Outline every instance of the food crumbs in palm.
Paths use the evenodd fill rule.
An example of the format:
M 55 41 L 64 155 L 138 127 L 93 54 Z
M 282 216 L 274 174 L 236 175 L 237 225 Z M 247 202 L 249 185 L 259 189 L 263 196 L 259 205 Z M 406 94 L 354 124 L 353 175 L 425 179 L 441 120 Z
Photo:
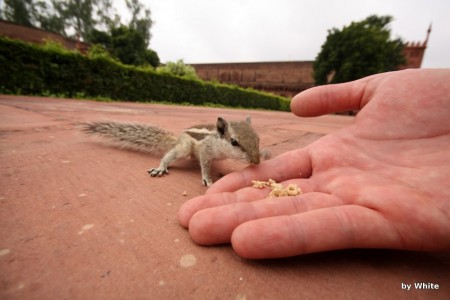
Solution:
M 296 185 L 298 184 L 290 184 L 286 187 L 283 187 L 282 184 L 278 183 L 274 180 L 273 179 L 269 179 L 269 181 L 252 181 L 253 187 L 259 188 L 261 189 L 266 187 L 266 186 L 271 188 L 272 190 L 270 194 L 269 195 L 270 198 L 276 197 L 291 196 L 295 196 L 301 194 L 302 194 L 302 190 Z

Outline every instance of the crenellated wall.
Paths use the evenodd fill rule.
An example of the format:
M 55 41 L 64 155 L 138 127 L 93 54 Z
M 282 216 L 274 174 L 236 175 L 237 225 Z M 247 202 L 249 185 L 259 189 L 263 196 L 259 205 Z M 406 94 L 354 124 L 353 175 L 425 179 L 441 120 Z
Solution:
M 64 37 L 57 33 L 51 32 L 37 28 L 29 27 L 18 24 L 11 22 L 0 20 L 0 36 L 5 36 L 11 38 L 18 39 L 29 42 L 33 43 L 42 44 L 47 40 L 52 40 L 60 43 L 66 48 L 71 50 L 76 49 L 83 53 L 87 52 L 89 48 L 89 44 L 84 42 L 71 39 Z
M 199 77 L 204 80 L 211 80 L 225 83 L 234 84 L 245 87 L 250 87 L 258 90 L 262 90 L 284 96 L 291 97 L 300 92 L 313 86 L 314 82 L 312 75 L 313 69 L 313 61 L 292 61 L 288 62 L 265 62 L 243 63 L 229 63 L 207 64 L 191 64 L 195 69 Z

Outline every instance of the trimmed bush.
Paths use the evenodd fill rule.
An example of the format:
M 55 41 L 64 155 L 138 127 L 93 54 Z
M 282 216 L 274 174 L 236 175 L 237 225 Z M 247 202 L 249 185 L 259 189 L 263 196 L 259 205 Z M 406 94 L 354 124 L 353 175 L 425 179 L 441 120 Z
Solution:
M 249 108 L 257 108 L 289 111 L 289 101 L 285 98 L 266 93 L 229 85 L 220 84 L 185 78 L 157 72 L 151 69 L 124 65 L 105 56 L 91 57 L 85 56 L 78 53 L 54 47 L 44 47 L 6 38 L 0 37 L 0 93 L 36 95 L 55 94 L 70 97 L 83 94 L 85 98 L 94 97 L 109 98 L 113 100 L 136 101 L 166 101 L 174 103 L 191 103 L 195 105 L 210 103 L 227 106 Z

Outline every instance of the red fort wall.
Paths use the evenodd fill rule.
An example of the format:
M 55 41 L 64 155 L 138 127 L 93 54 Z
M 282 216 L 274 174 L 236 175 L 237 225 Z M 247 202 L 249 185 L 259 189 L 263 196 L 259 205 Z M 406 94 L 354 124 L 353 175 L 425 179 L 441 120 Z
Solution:
M 243 63 L 196 64 L 190 64 L 195 68 L 198 75 L 201 79 L 216 81 L 224 83 L 233 84 L 248 88 L 248 87 L 290 97 L 301 91 L 311 87 L 314 83 L 312 75 L 313 67 L 313 61 L 293 61 L 289 62 L 265 62 Z

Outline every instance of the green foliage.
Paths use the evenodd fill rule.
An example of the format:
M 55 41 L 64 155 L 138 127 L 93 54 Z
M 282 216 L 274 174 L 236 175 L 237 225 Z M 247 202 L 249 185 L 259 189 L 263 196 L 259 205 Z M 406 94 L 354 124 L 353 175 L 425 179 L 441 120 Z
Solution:
M 140 65 L 144 64 L 144 51 L 146 47 L 145 42 L 141 35 L 137 32 L 125 26 L 120 26 L 111 30 L 112 55 L 116 57 L 125 64 L 134 65 Z M 139 51 L 135 50 L 139 49 Z
M 239 87 L 219 84 L 213 84 L 202 81 L 185 78 L 157 72 L 152 69 L 125 65 L 116 61 L 96 50 L 87 57 L 75 52 L 66 51 L 62 52 L 58 49 L 48 48 L 0 37 L 0 64 L 2 68 L 0 75 L 0 93 L 38 95 L 63 95 L 67 97 L 106 98 L 114 100 L 141 101 L 166 101 L 174 103 L 189 103 L 197 105 L 208 104 L 250 108 L 260 108 L 276 110 L 289 110 L 289 103 L 287 99 L 270 94 L 243 89 Z
M 160 63 L 159 58 L 156 52 L 148 48 L 151 37 L 150 30 L 153 22 L 150 16 L 150 10 L 138 0 L 124 0 L 132 18 L 128 24 L 123 24 L 119 16 L 113 8 L 112 0 L 5 0 L 5 8 L 2 14 L 6 20 L 16 22 L 28 26 L 33 26 L 60 33 L 61 35 L 72 38 L 80 38 L 88 43 L 103 45 L 110 53 L 114 57 L 126 64 L 137 65 L 150 65 L 156 68 Z
M 400 38 L 393 40 L 390 37 L 390 30 L 387 26 L 392 21 L 392 17 L 388 16 L 377 16 L 373 15 L 360 22 L 353 22 L 341 30 L 334 28 L 328 32 L 327 39 L 318 55 L 314 64 L 314 80 L 317 85 L 329 83 L 337 83 L 350 81 L 354 80 L 378 73 L 395 70 L 406 61 L 403 52 L 404 44 Z
M 110 60 L 115 62 L 119 62 L 119 61 L 112 57 L 110 53 L 101 45 L 97 44 L 95 44 L 90 47 L 88 52 L 87 55 L 89 58 L 96 59 L 98 58 L 106 60 Z
M 92 43 L 101 45 L 114 57 L 123 63 L 126 64 L 138 66 L 145 65 L 150 65 L 154 67 L 158 66 L 160 62 L 159 58 L 156 52 L 150 49 L 147 49 L 147 45 L 145 39 L 138 31 L 127 26 L 122 25 L 118 27 L 111 28 L 111 33 L 95 30 L 92 31 L 89 38 Z
M 146 49 L 144 52 L 144 61 L 150 65 L 151 66 L 156 67 L 160 65 L 160 59 L 156 51 L 155 51 L 151 49 Z
M 111 30 L 111 53 L 121 61 L 125 64 L 136 65 L 143 65 L 147 63 L 146 58 L 146 51 L 147 45 L 142 35 L 137 31 L 128 27 L 124 26 L 120 26 Z
M 160 73 L 164 73 L 187 78 L 194 79 L 199 79 L 194 68 L 190 65 L 186 65 L 183 60 L 179 60 L 176 62 L 168 62 L 166 65 L 158 67 L 157 70 Z
M 45 38 L 44 43 L 42 46 L 43 49 L 55 52 L 63 53 L 66 52 L 71 52 L 71 51 L 64 47 L 60 42 L 52 40 L 53 39 L 46 39 Z

